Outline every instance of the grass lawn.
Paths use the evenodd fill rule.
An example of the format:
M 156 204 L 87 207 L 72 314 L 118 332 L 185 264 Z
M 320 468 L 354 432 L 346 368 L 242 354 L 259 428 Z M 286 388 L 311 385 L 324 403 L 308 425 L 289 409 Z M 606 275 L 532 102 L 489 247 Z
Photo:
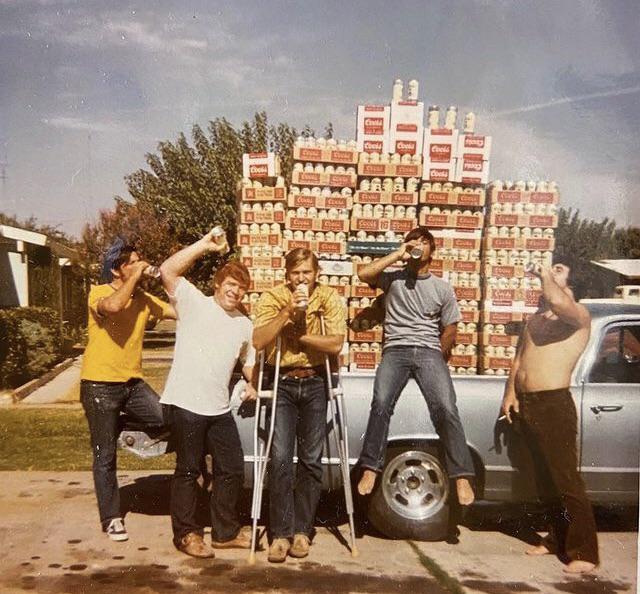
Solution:
M 50 471 L 81 470 L 91 470 L 92 462 L 88 428 L 83 409 L 75 407 L 71 408 L 33 407 L 27 408 L 13 407 L 0 410 L 0 470 L 46 470 Z M 175 454 L 169 454 L 148 460 L 143 460 L 128 452 L 118 450 L 118 470 L 155 469 L 162 470 L 166 469 L 173 470 L 175 463 Z M 168 365 L 147 365 L 144 370 L 146 380 L 159 394 L 163 388 L 168 371 Z M 69 393 L 65 401 L 79 401 L 79 385 Z

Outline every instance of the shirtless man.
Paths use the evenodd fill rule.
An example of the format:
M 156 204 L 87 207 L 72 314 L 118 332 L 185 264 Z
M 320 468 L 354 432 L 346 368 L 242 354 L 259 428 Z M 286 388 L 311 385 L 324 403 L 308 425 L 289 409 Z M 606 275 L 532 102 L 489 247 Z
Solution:
M 591 505 L 586 496 L 584 484 L 577 468 L 577 417 L 574 402 L 569 389 L 572 370 L 590 338 L 590 314 L 584 306 L 576 302 L 568 285 L 569 268 L 560 262 L 549 268 L 540 266 L 535 273 L 541 278 L 543 294 L 538 312 L 530 318 L 524 329 L 505 389 L 501 411 L 510 424 L 517 417 L 526 444 L 532 454 L 540 498 L 553 510 L 549 534 L 539 545 L 527 551 L 529 555 L 557 554 L 566 564 L 564 571 L 568 573 L 581 574 L 592 571 L 599 562 L 596 528 Z

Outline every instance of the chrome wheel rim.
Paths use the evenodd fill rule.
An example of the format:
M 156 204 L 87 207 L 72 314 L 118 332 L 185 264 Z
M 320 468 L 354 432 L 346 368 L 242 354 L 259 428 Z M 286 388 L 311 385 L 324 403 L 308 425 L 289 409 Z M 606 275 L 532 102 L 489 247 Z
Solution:
M 449 484 L 445 473 L 438 459 L 427 452 L 417 450 L 404 452 L 390 461 L 383 473 L 381 484 L 384 497 L 389 507 L 397 514 L 408 519 L 425 519 L 434 515 L 443 507 L 447 500 L 449 492 Z

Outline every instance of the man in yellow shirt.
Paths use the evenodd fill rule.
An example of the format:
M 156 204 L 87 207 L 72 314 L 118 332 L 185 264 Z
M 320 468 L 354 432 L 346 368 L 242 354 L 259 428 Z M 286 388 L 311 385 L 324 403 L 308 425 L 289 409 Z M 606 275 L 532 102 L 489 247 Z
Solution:
M 81 399 L 89 425 L 93 455 L 93 476 L 102 528 L 113 541 L 127 540 L 128 536 L 121 516 L 119 494 L 116 472 L 116 449 L 119 430 L 119 417 L 122 410 L 149 428 L 161 428 L 164 423 L 159 397 L 142 378 L 142 346 L 145 327 L 150 316 L 157 318 L 175 318 L 173 307 L 141 289 L 139 283 L 149 264 L 140 258 L 134 246 L 127 245 L 119 237 L 104 255 L 102 283 L 91 288 L 88 299 L 88 342 L 83 358 L 81 376 Z
M 267 349 L 269 364 L 274 364 L 276 337 L 281 337 L 281 365 L 277 398 L 275 429 L 272 446 L 269 476 L 271 544 L 268 557 L 270 562 L 283 562 L 288 554 L 300 558 L 308 555 L 314 520 L 322 484 L 321 458 L 326 425 L 327 405 L 327 394 L 324 362 L 325 354 L 336 355 L 341 351 L 346 331 L 346 312 L 341 299 L 334 289 L 316 284 L 319 266 L 317 256 L 308 249 L 297 248 L 286 254 L 286 283 L 264 293 L 257 304 L 253 340 L 256 350 Z M 297 437 L 297 477 L 294 482 L 293 454 Z M 325 335 L 321 330 L 320 316 L 325 319 Z

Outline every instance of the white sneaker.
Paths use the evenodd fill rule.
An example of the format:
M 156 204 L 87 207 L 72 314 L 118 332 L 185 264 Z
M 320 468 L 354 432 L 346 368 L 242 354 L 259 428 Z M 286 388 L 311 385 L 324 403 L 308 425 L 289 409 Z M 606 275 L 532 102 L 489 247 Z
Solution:
M 128 540 L 128 534 L 124 525 L 124 521 L 120 518 L 113 518 L 109 523 L 106 529 L 106 532 L 110 539 L 114 541 L 124 541 Z

